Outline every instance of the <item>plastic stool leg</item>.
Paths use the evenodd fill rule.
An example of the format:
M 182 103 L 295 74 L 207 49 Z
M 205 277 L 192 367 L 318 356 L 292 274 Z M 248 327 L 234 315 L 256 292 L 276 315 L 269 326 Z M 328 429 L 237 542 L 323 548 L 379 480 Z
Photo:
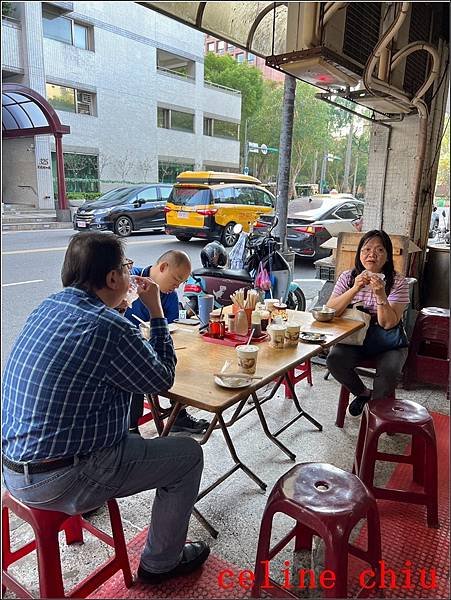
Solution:
M 438 515 L 438 468 L 435 433 L 433 430 L 431 437 L 429 436 L 426 442 L 426 461 L 425 486 L 425 491 L 427 498 L 427 519 L 428 527 L 433 528 L 438 528 L 440 527 Z
M 340 428 L 343 428 L 346 412 L 349 402 L 349 394 L 350 396 L 349 390 L 342 385 L 341 388 L 340 393 L 337 410 L 336 420 L 335 425 Z
M 58 537 L 58 532 L 54 531 L 49 533 L 40 529 L 35 531 L 36 546 L 38 563 L 40 598 L 64 598 L 64 589 L 62 576 L 60 555 Z
M 274 514 L 273 510 L 267 511 L 265 510 L 262 520 L 260 530 L 258 542 L 254 572 L 254 583 L 252 589 L 251 596 L 254 598 L 261 598 L 261 590 L 264 579 L 264 570 L 263 561 L 269 561 L 270 543 L 271 538 L 272 522 Z
M 419 434 L 413 434 L 412 437 L 412 450 L 411 450 L 413 469 L 413 481 L 420 485 L 424 485 L 425 477 L 426 444 L 425 440 L 423 436 Z
M 343 539 L 343 532 L 338 532 L 331 535 L 329 539 L 325 540 L 325 569 L 330 569 L 335 575 L 335 586 L 331 589 L 324 590 L 324 597 L 329 598 L 347 598 L 348 557 L 348 540 Z
M 63 527 L 65 532 L 66 539 L 66 543 L 69 545 L 76 543 L 84 543 L 82 524 L 80 515 L 74 515 L 65 522 Z
M 116 500 L 109 500 L 107 504 L 110 516 L 111 525 L 114 542 L 115 553 L 122 570 L 125 586 L 128 588 L 132 587 L 133 583 L 133 578 L 131 573 L 128 555 L 119 508 Z
M 295 548 L 294 549 L 295 551 L 306 550 L 311 550 L 314 532 L 306 526 L 299 523 L 296 526 Z

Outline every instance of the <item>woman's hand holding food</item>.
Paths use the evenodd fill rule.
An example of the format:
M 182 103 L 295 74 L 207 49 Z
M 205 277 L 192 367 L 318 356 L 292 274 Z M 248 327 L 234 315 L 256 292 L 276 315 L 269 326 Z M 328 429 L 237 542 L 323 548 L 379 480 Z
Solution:
M 376 298 L 379 303 L 385 303 L 387 300 L 385 289 L 385 281 L 380 278 L 376 275 L 371 275 L 369 283 Z
M 364 272 L 356 276 L 352 290 L 356 293 L 366 286 L 370 283 L 370 278 L 366 272 Z

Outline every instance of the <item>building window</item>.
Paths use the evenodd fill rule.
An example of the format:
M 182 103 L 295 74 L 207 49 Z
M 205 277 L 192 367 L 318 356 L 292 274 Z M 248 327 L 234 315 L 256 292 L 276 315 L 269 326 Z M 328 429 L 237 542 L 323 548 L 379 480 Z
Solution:
M 211 118 L 204 117 L 204 135 L 211 136 L 213 136 L 213 119 Z
M 186 171 L 194 171 L 194 164 L 188 164 L 168 162 L 159 160 L 158 165 L 158 177 L 160 183 L 175 183 L 177 177 L 181 172 Z
M 64 153 L 64 172 L 66 184 L 66 189 L 68 193 L 75 192 L 99 192 L 100 188 L 98 164 L 98 156 L 94 155 L 70 153 Z M 56 157 L 56 153 L 52 151 L 52 162 L 53 184 L 55 194 L 57 194 L 57 180 Z
M 247 55 L 247 59 L 248 63 L 252 63 L 255 62 L 255 55 L 251 54 L 253 53 L 248 53 Z
M 217 52 L 218 54 L 222 54 L 224 53 L 225 45 L 224 41 L 218 41 L 217 44 Z
M 244 61 L 244 53 L 237 53 L 235 56 L 237 62 L 239 63 L 243 63 Z
M 215 42 L 210 42 L 208 43 L 207 44 L 207 52 L 215 52 Z
M 239 124 L 222 120 L 204 117 L 204 135 L 229 139 L 237 140 L 239 136 Z
M 47 98 L 50 104 L 57 110 L 95 116 L 95 94 L 68 87 L 47 83 L 46 88 Z
M 158 71 L 169 74 L 182 77 L 188 79 L 195 80 L 195 61 L 183 57 L 157 48 L 156 57 L 156 65 Z
M 177 130 L 187 132 L 194 133 L 194 114 L 160 107 L 158 107 L 157 120 L 158 127 L 163 128 Z
M 61 16 L 49 10 L 43 10 L 43 33 L 44 37 L 54 39 L 77 47 L 82 49 L 93 50 L 93 28 L 89 26 L 76 22 L 71 19 Z
M 235 46 L 233 44 L 229 44 L 228 42 L 227 47 L 227 51 L 229 52 L 233 52 L 235 50 Z

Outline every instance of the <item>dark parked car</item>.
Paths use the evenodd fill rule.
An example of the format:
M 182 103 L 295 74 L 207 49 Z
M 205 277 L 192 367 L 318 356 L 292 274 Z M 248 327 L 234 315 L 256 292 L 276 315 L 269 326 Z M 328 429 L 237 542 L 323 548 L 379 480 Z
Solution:
M 171 184 L 154 184 L 152 185 L 145 185 L 125 186 L 111 190 L 98 198 L 97 200 L 85 202 L 77 211 L 74 216 L 73 223 L 74 229 L 81 231 L 89 229 L 114 231 L 118 236 L 127 237 L 134 231 L 145 229 L 165 229 L 165 215 L 164 208 L 172 188 Z
M 349 194 L 334 194 L 332 195 L 320 195 L 297 198 L 289 202 L 287 220 L 287 245 L 298 254 L 305 257 L 318 259 L 330 254 L 330 250 L 321 248 L 321 244 L 331 237 L 326 228 L 327 224 L 336 224 L 343 220 L 353 224 L 357 232 L 361 230 L 364 203 Z M 256 227 L 265 228 L 271 223 L 272 218 L 262 214 Z

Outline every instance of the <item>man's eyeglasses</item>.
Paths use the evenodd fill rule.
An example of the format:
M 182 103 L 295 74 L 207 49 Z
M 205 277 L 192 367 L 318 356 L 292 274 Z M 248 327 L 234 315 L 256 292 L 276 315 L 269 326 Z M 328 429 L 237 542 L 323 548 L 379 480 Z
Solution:
M 126 267 L 127 267 L 128 270 L 131 270 L 134 264 L 134 261 L 129 259 L 126 259 L 124 263 L 121 264 L 121 268 Z

